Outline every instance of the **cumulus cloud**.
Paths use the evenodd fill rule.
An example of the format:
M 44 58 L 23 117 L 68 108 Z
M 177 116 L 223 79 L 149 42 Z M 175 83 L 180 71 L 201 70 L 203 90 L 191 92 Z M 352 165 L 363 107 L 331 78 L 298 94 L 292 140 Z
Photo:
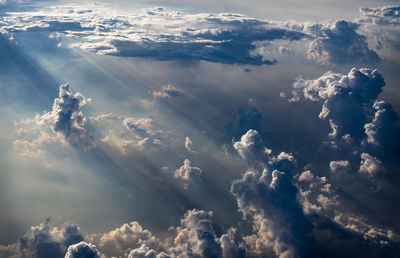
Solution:
M 367 37 L 358 33 L 359 24 L 341 20 L 330 26 L 326 26 L 318 24 L 315 24 L 306 29 L 312 34 L 315 35 L 315 39 L 310 43 L 308 51 L 308 58 L 313 59 L 323 64 L 334 63 L 342 64 L 347 63 L 375 63 L 381 60 L 376 52 L 368 47 Z
M 395 142 L 399 139 L 398 118 L 390 105 L 377 99 L 385 83 L 383 78 L 377 70 L 352 68 L 348 74 L 337 74 L 329 72 L 314 80 L 297 79 L 293 86 L 301 93 L 305 99 L 322 103 L 322 108 L 318 118 L 329 121 L 331 129 L 326 142 L 321 145 L 333 147 L 328 150 L 324 149 L 325 156 L 320 154 L 321 163 L 327 162 L 326 166 L 318 165 L 313 176 L 307 172 L 299 177 L 299 184 L 303 198 L 303 206 L 307 206 L 309 210 L 319 211 L 345 228 L 355 231 L 369 238 L 368 231 L 379 231 L 383 239 L 388 238 L 391 230 L 399 231 L 393 224 L 384 222 L 391 219 L 383 210 L 392 208 L 393 202 L 382 196 L 397 195 L 398 189 L 391 181 L 396 178 L 398 163 L 396 156 L 398 156 L 398 150 Z M 325 178 L 330 186 L 330 195 L 326 195 L 327 191 L 321 191 L 326 188 L 322 186 L 315 188 L 317 184 L 313 182 L 313 187 L 305 185 L 306 178 L 312 180 Z M 353 199 L 369 199 L 367 206 L 369 211 Z M 325 200 L 332 205 L 324 207 L 320 202 Z M 329 167 L 330 173 L 324 172 Z M 386 219 L 380 219 L 377 213 L 382 217 Z M 360 221 L 355 224 L 351 221 Z M 336 217 L 341 219 L 336 221 Z
M 81 140 L 86 137 L 86 131 L 84 127 L 86 119 L 80 109 L 84 105 L 91 100 L 85 98 L 82 94 L 78 92 L 73 94 L 68 84 L 64 84 L 59 87 L 59 98 L 54 99 L 54 103 L 51 112 L 45 114 L 42 118 L 53 125 L 54 131 L 61 134 L 70 142 L 74 145 L 78 145 Z
M 90 242 L 96 243 L 100 250 L 104 250 L 103 253 L 109 256 L 119 256 L 123 254 L 127 254 L 130 249 L 138 248 L 144 242 L 154 247 L 157 243 L 155 238 L 149 230 L 143 229 L 141 225 L 137 222 L 132 222 L 124 224 L 120 227 L 103 234 L 96 234 L 89 237 Z
M 49 219 L 37 226 L 32 227 L 18 242 L 7 246 L 0 245 L 0 257 L 29 257 L 46 258 L 50 257 L 71 258 L 127 257 L 132 258 L 145 257 L 149 258 L 196 257 L 207 257 L 238 258 L 245 257 L 245 251 L 243 247 L 237 245 L 234 240 L 236 231 L 233 227 L 220 237 L 216 236 L 212 222 L 213 212 L 194 209 L 186 212 L 180 222 L 180 227 L 170 227 L 167 234 L 162 234 L 158 237 L 154 236 L 149 230 L 145 229 L 137 222 L 131 222 L 104 234 L 86 234 L 85 239 L 79 232 L 79 227 L 72 223 L 66 223 L 60 228 L 49 226 Z
M 151 249 L 145 244 L 144 244 L 139 248 L 137 248 L 133 250 L 129 253 L 128 258 L 156 258 L 157 256 L 155 251 Z
M 364 207 L 352 198 L 366 198 L 372 202 L 381 202 L 379 198 L 373 195 L 377 194 L 381 195 L 393 194 L 392 190 L 378 190 L 374 187 L 376 175 L 383 169 L 382 163 L 374 157 L 366 153 L 361 153 L 361 163 L 355 163 L 356 157 L 352 158 L 351 162 L 347 160 L 333 160 L 328 163 L 330 172 L 323 176 L 311 171 L 313 166 L 307 165 L 308 169 L 296 174 L 295 170 L 296 162 L 293 156 L 283 152 L 274 157 L 271 150 L 264 146 L 260 137 L 256 131 L 250 129 L 239 141 L 234 143 L 234 147 L 249 166 L 241 179 L 234 181 L 231 187 L 231 191 L 237 200 L 239 209 L 253 224 L 253 234 L 242 237 L 248 253 L 259 256 L 263 255 L 289 257 L 312 255 L 325 255 L 320 245 L 324 243 L 306 237 L 307 235 L 318 237 L 322 234 L 328 234 L 332 237 L 331 241 L 343 244 L 343 239 L 337 234 L 348 235 L 349 239 L 372 250 L 376 249 L 377 243 L 386 242 L 388 246 L 379 247 L 390 250 L 392 244 L 396 245 L 397 233 L 391 226 L 375 218 L 376 212 L 366 212 Z M 343 253 L 352 253 L 351 247 L 347 247 L 342 250 Z M 390 200 L 386 205 L 391 205 Z
M 375 101 L 373 105 L 375 112 L 374 116 L 371 122 L 364 125 L 365 131 L 366 136 L 367 134 L 367 142 L 380 148 L 384 148 L 388 149 L 393 152 L 398 152 L 399 148 L 396 143 L 400 138 L 400 128 L 396 124 L 399 120 L 399 118 L 392 108 L 392 106 L 384 101 Z
M 217 240 L 212 224 L 212 212 L 208 212 L 194 209 L 187 212 L 181 221 L 182 227 L 177 227 L 177 235 L 174 241 L 177 246 L 172 252 L 177 253 L 183 252 L 190 256 L 195 255 L 199 255 L 202 257 L 219 257 L 221 254 L 221 247 Z
M 383 170 L 383 167 L 381 161 L 379 160 L 367 153 L 362 153 L 361 156 L 361 162 L 360 167 L 359 169 L 360 173 L 365 173 L 368 175 L 372 176 L 378 173 Z
M 331 185 L 326 177 L 321 177 L 313 174 L 310 170 L 306 170 L 296 177 L 298 182 L 299 194 L 299 200 L 305 214 L 312 214 L 314 213 L 323 214 L 326 216 L 333 216 L 330 212 L 339 206 L 338 197 L 334 193 L 332 189 Z
M 390 166 L 395 166 L 398 164 L 396 156 L 400 153 L 400 149 L 397 143 L 400 138 L 399 118 L 392 108 L 392 106 L 384 101 L 378 100 L 380 94 L 386 83 L 379 71 L 365 68 L 359 69 L 352 68 L 348 74 L 339 74 L 328 72 L 316 79 L 310 80 L 306 80 L 301 77 L 297 78 L 294 84 L 295 92 L 302 92 L 303 98 L 313 101 L 322 103 L 322 108 L 318 118 L 329 121 L 331 129 L 326 142 L 321 146 L 329 146 L 333 149 L 345 151 L 352 157 L 364 153 L 368 153 Z M 358 166 L 353 164 L 353 168 Z M 351 158 L 354 163 L 355 159 Z
M 79 232 L 79 228 L 76 224 L 70 223 L 66 223 L 60 228 L 54 227 L 50 227 L 49 223 L 50 221 L 50 217 L 42 223 L 36 226 L 32 226 L 28 232 L 15 243 L 7 246 L 0 246 L 0 256 L 5 257 L 30 257 L 45 258 L 49 257 L 60 258 L 64 257 L 66 250 L 70 245 L 81 242 L 83 240 L 83 236 Z
M 15 123 L 16 130 L 19 138 L 14 143 L 17 148 L 21 149 L 21 154 L 28 156 L 36 156 L 44 153 L 43 146 L 59 141 L 66 143 L 75 148 L 80 148 L 86 150 L 96 145 L 91 137 L 87 135 L 85 127 L 86 119 L 80 108 L 91 100 L 85 98 L 80 92 L 72 93 L 69 84 L 64 84 L 59 87 L 59 97 L 54 99 L 52 110 L 41 115 L 37 115 L 32 119 L 23 120 Z
M 223 234 L 218 238 L 215 233 L 212 223 L 213 212 L 209 212 L 196 209 L 186 211 L 181 221 L 180 227 L 170 227 L 168 235 L 156 237 L 149 231 L 142 228 L 138 222 L 131 222 L 107 233 L 101 234 L 90 235 L 89 240 L 95 243 L 104 254 L 108 256 L 126 257 L 133 258 L 145 257 L 149 258 L 186 257 L 211 257 L 234 258 L 245 257 L 245 251 L 243 247 L 237 245 L 234 240 L 235 236 L 235 229 L 231 228 L 227 233 Z
M 82 242 L 69 246 L 69 247 L 65 256 L 65 258 L 100 258 L 100 254 L 95 245 L 87 243 L 82 241 Z
M 69 40 L 62 41 L 61 43 L 102 54 L 108 54 L 121 56 L 144 57 L 162 60 L 203 60 L 212 62 L 260 65 L 265 64 L 275 64 L 277 60 L 269 60 L 254 52 L 256 43 L 261 41 L 270 42 L 276 40 L 290 41 L 295 40 L 300 40 L 308 36 L 302 32 L 289 29 L 283 25 L 267 21 L 250 18 L 237 14 L 226 13 L 216 14 L 185 14 L 181 12 L 167 11 L 162 8 L 157 8 L 153 10 L 145 9 L 138 12 L 108 11 L 101 5 L 93 5 L 86 8 L 72 5 L 45 8 L 37 12 L 21 13 L 2 18 L 9 24 L 2 29 L 12 32 L 40 30 L 65 36 Z
M 185 149 L 190 153 L 193 151 L 192 148 L 193 143 L 191 139 L 187 136 L 185 139 Z
M 249 250 L 257 255 L 269 255 L 274 254 L 280 257 L 291 257 L 307 255 L 309 248 L 307 242 L 306 232 L 310 229 L 310 223 L 304 215 L 300 206 L 297 202 L 297 189 L 292 182 L 292 171 L 295 166 L 295 161 L 294 157 L 287 153 L 282 152 L 277 156 L 273 156 L 271 150 L 262 145 L 262 141 L 256 130 L 250 130 L 242 136 L 240 141 L 234 143 L 234 147 L 248 164 L 250 168 L 241 179 L 234 181 L 231 187 L 231 191 L 237 200 L 240 211 L 246 216 L 250 216 L 252 221 L 255 234 L 245 237 L 244 238 Z
M 176 179 L 183 184 L 184 188 L 187 189 L 194 187 L 201 181 L 202 170 L 200 168 L 192 166 L 190 160 L 186 159 L 185 158 L 183 166 L 174 171 L 174 178 Z
M 331 132 L 329 136 L 336 141 L 349 142 L 353 139 L 359 141 L 366 136 L 364 126 L 368 120 L 367 114 L 365 112 L 367 108 L 371 109 L 374 102 L 377 98 L 385 84 L 384 79 L 378 71 L 365 68 L 359 69 L 352 68 L 348 74 L 339 74 L 328 72 L 316 79 L 312 80 L 306 80 L 300 77 L 295 81 L 294 86 L 297 90 L 302 90 L 304 98 L 313 101 L 319 101 L 323 103 L 319 118 L 329 121 L 331 126 Z

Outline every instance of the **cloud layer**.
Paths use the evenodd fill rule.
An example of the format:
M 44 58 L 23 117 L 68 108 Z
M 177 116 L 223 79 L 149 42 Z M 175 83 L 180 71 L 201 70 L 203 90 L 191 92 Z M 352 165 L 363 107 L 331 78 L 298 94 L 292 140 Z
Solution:
M 67 38 L 62 41 L 69 45 L 92 51 L 101 54 L 108 54 L 120 56 L 142 57 L 153 58 L 159 60 L 200 60 L 232 64 L 234 63 L 259 65 L 264 64 L 275 64 L 277 60 L 268 60 L 253 52 L 256 42 L 261 41 L 288 40 L 286 41 L 300 40 L 308 36 L 302 32 L 291 30 L 283 26 L 266 21 L 249 18 L 242 15 L 226 13 L 218 14 L 189 14 L 167 11 L 161 8 L 143 10 L 139 12 L 111 12 L 100 5 L 84 8 L 71 5 L 67 6 L 51 7 L 38 12 L 22 13 L 3 18 L 6 25 L 2 29 L 9 32 L 34 31 L 44 31 L 61 35 Z

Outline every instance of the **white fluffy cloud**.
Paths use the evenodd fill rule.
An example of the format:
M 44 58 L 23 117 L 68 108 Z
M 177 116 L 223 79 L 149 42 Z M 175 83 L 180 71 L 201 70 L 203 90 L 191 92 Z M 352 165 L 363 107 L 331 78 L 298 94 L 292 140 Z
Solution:
M 82 241 L 82 242 L 69 246 L 69 247 L 65 256 L 65 258 L 100 258 L 100 254 L 95 245 L 87 243 Z
M 202 170 L 200 168 L 192 166 L 190 160 L 186 159 L 185 158 L 183 166 L 174 171 L 174 178 L 178 180 L 181 184 L 183 184 L 184 188 L 187 189 L 194 187 L 201 181 Z
M 139 247 L 145 242 L 149 245 L 154 248 L 158 244 L 156 239 L 149 230 L 143 229 L 141 225 L 137 222 L 131 222 L 124 224 L 120 227 L 103 234 L 96 234 L 88 236 L 88 240 L 93 243 L 96 243 L 100 250 L 104 250 L 103 253 L 109 256 L 119 256 L 124 254 L 127 255 L 130 249 L 134 249 Z

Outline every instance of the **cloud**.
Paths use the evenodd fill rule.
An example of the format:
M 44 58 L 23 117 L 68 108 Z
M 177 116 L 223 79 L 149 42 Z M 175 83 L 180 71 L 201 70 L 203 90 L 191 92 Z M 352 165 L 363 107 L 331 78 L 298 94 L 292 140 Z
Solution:
M 82 241 L 74 245 L 69 246 L 69 247 L 65 256 L 65 258 L 100 258 L 100 254 L 95 245 L 90 244 Z
M 332 192 L 331 185 L 326 177 L 320 177 L 313 174 L 310 170 L 306 170 L 297 176 L 299 192 L 299 200 L 305 214 L 310 214 L 317 213 L 319 214 L 332 215 L 328 213 L 333 207 L 337 207 L 338 202 L 337 199 L 338 197 Z
M 195 209 L 187 211 L 181 221 L 182 228 L 177 227 L 177 235 L 174 241 L 177 246 L 172 252 L 181 252 L 189 254 L 193 252 L 193 255 L 199 255 L 203 257 L 219 257 L 221 254 L 221 248 L 216 238 L 211 219 L 213 213 Z
M 143 150 L 149 147 L 162 147 L 163 143 L 162 141 L 168 134 L 164 131 L 157 128 L 158 126 L 152 118 L 137 118 L 120 116 L 112 113 L 89 117 L 89 120 L 95 127 L 101 142 L 106 143 L 106 144 L 115 148 L 124 155 L 128 155 L 135 149 Z
M 359 169 L 360 173 L 365 173 L 369 175 L 370 176 L 372 176 L 378 173 L 383 170 L 383 167 L 381 161 L 372 156 L 367 153 L 362 153 L 361 156 L 361 162 L 360 167 Z
M 54 99 L 52 110 L 41 115 L 37 115 L 33 118 L 30 118 L 13 123 L 16 130 L 17 138 L 14 142 L 14 146 L 22 156 L 39 158 L 47 153 L 45 150 L 50 148 L 48 147 L 61 142 L 64 145 L 83 150 L 87 150 L 95 146 L 95 142 L 87 133 L 85 127 L 87 121 L 80 108 L 91 100 L 85 98 L 80 92 L 72 93 L 69 84 L 64 84 L 59 87 L 59 97 Z
M 386 7 L 368 8 L 360 8 L 360 12 L 364 17 L 364 22 L 369 22 L 375 24 L 383 25 L 394 24 L 399 24 L 400 22 L 400 6 L 384 6 Z
M 307 241 L 306 233 L 310 228 L 311 224 L 304 215 L 300 206 L 297 202 L 297 188 L 293 185 L 291 173 L 295 166 L 295 161 L 294 157 L 287 153 L 282 152 L 277 156 L 272 156 L 272 151 L 263 146 L 261 139 L 257 131 L 250 130 L 242 136 L 240 141 L 234 143 L 234 147 L 249 166 L 249 170 L 244 174 L 242 178 L 233 182 L 231 187 L 231 191 L 237 200 L 238 206 L 243 215 L 251 218 L 255 234 L 243 238 L 248 246 L 248 250 L 259 256 L 268 254 L 270 255 L 274 254 L 280 257 L 294 257 L 307 255 L 309 247 Z
M 108 256 L 120 256 L 124 254 L 128 254 L 130 249 L 139 248 L 143 242 L 145 242 L 153 247 L 157 246 L 157 241 L 156 239 L 149 230 L 143 228 L 138 222 L 134 221 L 135 222 L 125 223 L 120 227 L 103 234 L 93 234 L 88 237 L 89 242 L 96 243 L 96 244 L 102 252 Z
M 314 175 L 302 174 L 299 178 L 324 179 L 329 185 L 329 196 L 323 185 L 314 183 L 307 187 L 304 180 L 299 181 L 300 191 L 303 198 L 303 206 L 308 210 L 320 212 L 345 228 L 357 232 L 366 238 L 375 241 L 396 241 L 391 232 L 398 232 L 398 227 L 388 221 L 393 216 L 392 212 L 387 213 L 386 210 L 394 206 L 392 201 L 383 196 L 398 196 L 398 189 L 392 178 L 397 178 L 398 156 L 398 147 L 394 143 L 399 139 L 398 118 L 391 106 L 385 102 L 378 100 L 380 93 L 385 84 L 383 77 L 377 70 L 363 68 L 359 69 L 352 68 L 348 74 L 337 74 L 329 72 L 314 80 L 305 80 L 299 77 L 294 84 L 295 89 L 302 92 L 303 98 L 323 104 L 318 118 L 329 121 L 331 129 L 326 141 L 322 145 L 318 155 L 319 163 L 314 169 Z M 369 230 L 379 232 L 379 234 L 369 234 Z M 307 154 L 305 159 L 312 160 Z M 328 167 L 331 173 L 325 173 Z M 330 203 L 324 207 L 323 203 Z M 326 145 L 332 148 L 325 149 Z M 362 201 L 369 199 L 366 203 Z
M 73 94 L 68 84 L 64 84 L 59 87 L 59 98 L 54 99 L 54 103 L 52 109 L 52 111 L 43 115 L 43 119 L 52 124 L 54 131 L 63 135 L 71 144 L 75 145 L 79 145 L 79 142 L 86 137 L 86 131 L 84 127 L 86 119 L 80 109 L 84 105 L 91 100 L 85 98 L 82 94 L 78 92 Z
M 137 248 L 133 250 L 129 253 L 128 258 L 156 258 L 157 256 L 155 251 L 151 249 L 145 244 L 144 244 L 139 248 Z
M 212 223 L 213 212 L 209 212 L 196 209 L 186 211 L 181 221 L 180 226 L 176 227 L 170 227 L 167 234 L 160 234 L 160 237 L 156 237 L 149 231 L 141 227 L 138 222 L 132 222 L 125 224 L 121 227 L 104 234 L 95 234 L 89 236 L 90 242 L 94 242 L 104 254 L 108 256 L 127 257 L 131 258 L 142 257 L 155 257 L 159 258 L 174 257 L 211 257 L 234 258 L 245 257 L 245 251 L 242 247 L 237 245 L 234 240 L 236 230 L 232 228 L 218 238 L 215 233 Z
M 132 131 L 141 136 L 141 137 L 145 137 L 153 135 L 155 135 L 158 133 L 154 127 L 154 123 L 153 119 L 149 118 L 141 118 L 137 119 L 131 118 L 124 118 L 123 123 L 123 124 L 127 129 Z
M 289 41 L 300 40 L 308 36 L 302 32 L 289 29 L 283 25 L 267 21 L 250 18 L 237 14 L 226 13 L 218 14 L 186 14 L 179 12 L 169 11 L 159 8 L 153 10 L 145 9 L 139 12 L 109 11 L 101 5 L 92 5 L 85 8 L 72 5 L 43 8 L 38 12 L 21 13 L 4 18 L 8 25 L 3 27 L 4 30 L 12 32 L 31 31 L 43 31 L 56 34 L 67 40 L 61 40 L 61 44 L 95 52 L 99 54 L 151 58 L 159 60 L 200 60 L 231 64 L 249 64 L 254 65 L 275 64 L 276 60 L 267 60 L 261 55 L 253 52 L 256 48 L 255 44 L 262 41 L 267 42 L 278 40 Z
M 357 198 L 370 200 L 368 207 L 373 208 L 376 202 L 382 202 L 379 196 L 394 194 L 393 189 L 376 188 L 375 185 L 387 185 L 376 177 L 383 167 L 382 163 L 374 157 L 365 153 L 361 153 L 361 163 L 356 164 L 357 157 L 346 160 L 335 160 L 328 163 L 330 172 L 325 177 L 312 172 L 312 165 L 308 165 L 308 169 L 296 175 L 296 161 L 292 155 L 283 152 L 276 156 L 272 155 L 272 150 L 265 147 L 257 131 L 249 130 L 234 146 L 249 168 L 240 179 L 232 182 L 231 191 L 237 201 L 239 209 L 243 214 L 253 225 L 253 234 L 242 236 L 247 252 L 252 255 L 259 256 L 274 256 L 291 257 L 313 255 L 319 256 L 324 254 L 323 247 L 324 243 L 316 239 L 322 234 L 327 234 L 331 236 L 330 242 L 342 243 L 343 249 L 339 252 L 331 250 L 331 253 L 351 253 L 352 249 L 342 237 L 346 235 L 352 241 L 364 246 L 370 250 L 376 250 L 377 246 L 386 252 L 391 253 L 392 245 L 396 246 L 398 235 L 391 225 L 383 223 L 375 217 L 377 211 L 366 211 L 362 204 L 356 202 Z M 390 201 L 380 206 L 392 205 Z M 377 243 L 387 243 L 386 247 Z
M 358 246 L 363 246 L 362 250 L 357 248 L 357 253 L 360 254 L 366 250 L 366 254 L 379 257 L 389 255 L 396 252 L 392 248 L 397 245 L 398 239 L 398 235 L 390 228 L 372 224 L 369 212 L 358 213 L 354 207 L 360 205 L 352 199 L 351 204 L 347 203 L 345 196 L 349 194 L 356 196 L 360 194 L 359 184 L 362 179 L 359 174 L 352 171 L 334 171 L 330 182 L 326 176 L 318 176 L 307 170 L 296 176 L 299 193 L 299 201 L 302 206 L 303 210 L 311 220 L 314 226 L 312 233 L 315 242 L 312 252 L 318 256 L 330 256 L 335 257 L 340 254 L 349 254 L 355 251 L 353 246 L 356 242 Z M 344 184 L 348 184 L 349 175 L 354 175 L 350 179 L 353 183 L 352 187 L 359 188 L 353 192 L 351 194 L 340 187 Z M 328 254 L 324 254 L 329 246 L 338 244 L 342 247 L 340 250 L 330 250 Z M 338 165 L 346 165 L 347 162 L 340 161 L 332 163 Z M 319 241 L 322 235 L 329 236 L 327 240 Z M 373 202 L 374 194 L 369 193 L 368 199 Z M 373 211 L 372 217 L 377 215 Z M 354 183 L 355 179 L 359 181 Z
M 374 102 L 373 107 L 375 113 L 371 122 L 364 125 L 365 131 L 366 136 L 367 134 L 367 142 L 381 149 L 385 149 L 392 153 L 399 153 L 400 150 L 398 144 L 396 144 L 400 139 L 400 127 L 395 125 L 399 120 L 399 118 L 392 108 L 392 106 L 384 101 L 378 101 L 378 100 Z
M 349 161 L 345 160 L 342 160 L 338 161 L 331 161 L 329 165 L 331 173 L 337 173 L 341 171 L 349 171 L 350 169 L 350 165 Z
M 368 47 L 367 37 L 358 33 L 357 30 L 360 25 L 356 23 L 341 20 L 330 26 L 325 26 L 318 24 L 311 25 L 308 29 L 312 35 L 315 35 L 315 39 L 310 43 L 308 51 L 308 58 L 313 59 L 323 64 L 334 63 L 340 64 L 351 63 L 360 63 L 367 64 L 379 62 L 380 58 L 376 52 Z
M 176 179 L 183 184 L 184 188 L 187 189 L 195 187 L 201 180 L 202 171 L 200 168 L 192 166 L 190 160 L 186 159 L 185 158 L 183 166 L 174 171 L 174 178 Z
M 70 223 L 66 223 L 60 228 L 49 226 L 50 218 L 49 218 L 37 226 L 33 226 L 28 232 L 15 243 L 7 246 L 1 246 L 0 251 L 0 256 L 11 257 L 35 257 L 40 258 L 55 257 L 53 258 L 63 257 L 68 247 L 72 244 L 78 243 L 83 240 L 83 236 L 79 232 L 79 228 L 76 224 Z
M 330 63 L 340 64 L 349 63 L 375 63 L 381 60 L 379 55 L 372 49 L 368 45 L 366 36 L 362 35 L 360 26 L 367 23 L 371 23 L 380 17 L 398 19 L 396 12 L 398 7 L 391 7 L 372 9 L 365 8 L 361 9 L 362 15 L 367 18 L 352 22 L 342 20 L 329 25 L 288 22 L 280 22 L 250 18 L 240 14 L 228 13 L 210 14 L 206 13 L 190 14 L 166 10 L 162 8 L 150 9 L 144 9 L 134 12 L 115 10 L 111 12 L 102 4 L 83 6 L 70 4 L 43 8 L 39 11 L 14 13 L 4 18 L 5 24 L 0 30 L 7 32 L 15 33 L 27 31 L 43 31 L 50 34 L 59 40 L 61 46 L 75 47 L 100 54 L 104 54 L 128 57 L 150 58 L 163 61 L 170 60 L 178 60 L 205 61 L 229 64 L 256 65 L 272 65 L 278 63 L 273 55 L 292 54 L 295 52 L 293 41 L 311 40 L 308 51 L 308 58 L 313 59 L 325 64 Z
M 367 175 L 376 185 L 381 185 L 386 179 L 377 171 L 384 171 L 387 166 L 394 173 L 393 168 L 399 165 L 397 157 L 400 153 L 400 149 L 397 143 L 400 138 L 399 117 L 393 110 L 391 105 L 378 99 L 385 84 L 383 77 L 378 71 L 365 68 L 359 69 L 352 68 L 348 74 L 337 74 L 329 72 L 314 80 L 306 80 L 300 77 L 294 82 L 295 91 L 301 91 L 305 99 L 322 103 L 322 108 L 318 118 L 328 120 L 331 128 L 326 141 L 320 147 L 329 147 L 330 155 L 347 156 L 345 161 L 331 161 L 330 168 L 337 180 L 342 180 L 347 186 L 354 178 L 347 173 L 359 167 L 362 175 Z M 367 188 L 368 183 L 361 180 L 361 185 Z M 382 182 L 376 181 L 377 177 L 381 177 Z M 357 189 L 366 193 L 369 190 Z
M 193 143 L 191 139 L 187 136 L 185 139 L 185 148 L 189 153 L 193 152 L 192 147 Z
M 331 128 L 330 138 L 339 141 L 345 141 L 349 142 L 352 138 L 358 141 L 365 137 L 365 131 L 364 126 L 368 120 L 365 112 L 367 108 L 371 110 L 374 102 L 377 98 L 385 84 L 383 77 L 378 71 L 365 68 L 359 69 L 352 68 L 348 74 L 339 74 L 328 72 L 316 79 L 312 80 L 306 80 L 300 77 L 294 82 L 294 88 L 302 91 L 304 98 L 313 101 L 318 101 L 323 103 L 319 118 L 330 122 Z
M 184 96 L 184 95 L 183 91 L 179 89 L 174 86 L 169 84 L 168 86 L 163 85 L 161 90 L 159 91 L 154 91 L 153 90 L 152 95 L 154 99 L 159 98 L 166 99 L 174 97 L 179 97 Z

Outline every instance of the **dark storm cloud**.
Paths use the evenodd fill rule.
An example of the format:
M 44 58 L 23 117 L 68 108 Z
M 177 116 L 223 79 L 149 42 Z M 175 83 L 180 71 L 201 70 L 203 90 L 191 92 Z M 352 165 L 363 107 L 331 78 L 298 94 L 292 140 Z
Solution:
M 362 63 L 366 64 L 380 62 L 380 58 L 376 52 L 368 47 L 367 37 L 358 33 L 357 30 L 360 25 L 355 23 L 342 20 L 337 22 L 331 26 L 325 26 L 318 24 L 313 25 L 308 28 L 311 34 L 317 37 L 310 43 L 308 53 L 308 58 L 314 59 L 319 62 L 324 64 L 331 63 L 341 64 L 350 63 Z

